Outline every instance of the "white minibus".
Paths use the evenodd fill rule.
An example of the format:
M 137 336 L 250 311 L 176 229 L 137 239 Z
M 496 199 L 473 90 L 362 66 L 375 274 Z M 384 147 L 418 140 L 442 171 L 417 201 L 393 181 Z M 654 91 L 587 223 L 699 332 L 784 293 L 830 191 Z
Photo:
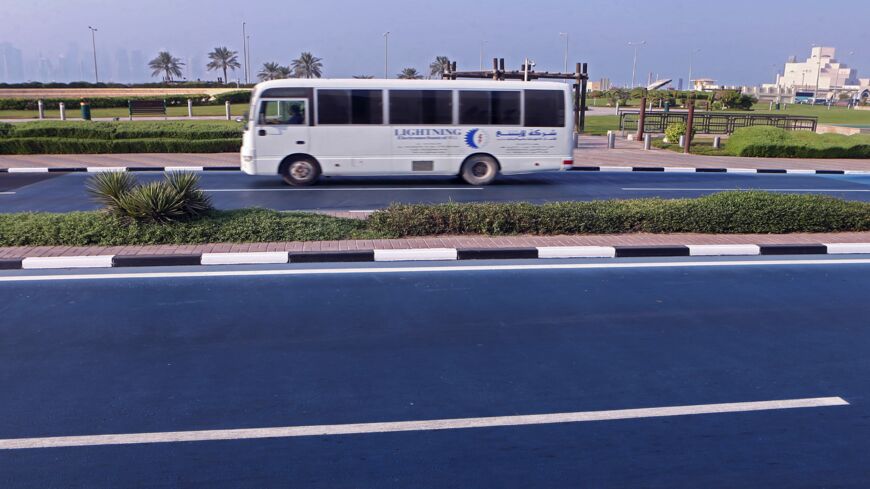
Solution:
M 568 84 L 552 82 L 434 80 L 315 79 L 286 79 L 257 84 L 252 94 L 249 119 L 246 124 L 241 152 L 241 169 L 249 175 L 281 175 L 287 184 L 298 186 L 312 184 L 322 176 L 456 175 L 473 185 L 487 185 L 499 174 L 518 174 L 571 168 L 573 146 L 572 95 Z

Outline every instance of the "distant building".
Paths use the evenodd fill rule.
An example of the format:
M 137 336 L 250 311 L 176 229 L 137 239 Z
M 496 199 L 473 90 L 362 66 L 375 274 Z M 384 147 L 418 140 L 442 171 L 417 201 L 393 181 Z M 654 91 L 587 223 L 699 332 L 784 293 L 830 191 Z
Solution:
M 602 78 L 598 81 L 594 82 L 591 81 L 587 83 L 587 91 L 605 91 L 611 89 L 611 83 L 609 78 Z
M 832 90 L 842 90 L 849 86 L 856 86 L 860 84 L 856 70 L 835 59 L 836 50 L 832 47 L 813 47 L 810 56 L 805 62 L 790 61 L 786 63 L 782 75 L 778 74 L 774 85 L 784 88 L 790 88 L 802 91 L 810 90 L 818 93 L 815 97 L 820 98 Z
M 697 91 L 713 91 L 722 89 L 722 87 L 715 84 L 716 80 L 708 78 L 699 78 L 690 80 L 690 86 L 692 90 Z

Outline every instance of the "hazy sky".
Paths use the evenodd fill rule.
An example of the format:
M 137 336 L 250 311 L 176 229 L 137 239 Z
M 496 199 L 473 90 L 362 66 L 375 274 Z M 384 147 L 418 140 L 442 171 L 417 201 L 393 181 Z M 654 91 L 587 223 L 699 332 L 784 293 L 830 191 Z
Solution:
M 246 0 L 0 0 L 0 45 L 7 42 L 22 51 L 24 59 L 54 59 L 76 47 L 81 56 L 81 71 L 92 74 L 90 35 L 87 25 L 97 26 L 97 52 L 111 77 L 111 63 L 117 63 L 119 49 L 142 52 L 149 60 L 159 50 L 168 50 L 185 61 L 195 59 L 200 66 L 208 50 L 221 44 L 242 51 L 241 23 L 246 20 L 251 38 L 253 71 L 267 60 L 284 64 L 304 50 L 323 58 L 325 77 L 344 77 L 358 74 L 383 75 L 383 31 L 390 31 L 390 75 L 409 65 L 423 72 L 435 55 L 446 55 L 458 62 L 460 69 L 478 69 L 481 40 L 485 40 L 485 57 L 504 56 L 510 67 L 518 67 L 525 55 L 535 60 L 539 70 L 562 68 L 564 43 L 558 32 L 570 33 L 570 61 L 588 61 L 592 80 L 608 76 L 615 85 L 629 82 L 633 52 L 626 42 L 646 40 L 638 60 L 638 80 L 646 81 L 649 71 L 670 78 L 688 78 L 689 51 L 702 49 L 695 57 L 693 77 L 706 76 L 725 84 L 753 84 L 770 81 L 789 55 L 806 58 L 813 43 L 837 47 L 839 59 L 857 68 L 861 77 L 870 76 L 870 49 L 867 32 L 870 4 L 869 0 L 839 0 L 831 4 L 805 0 L 650 1 L 608 0 Z

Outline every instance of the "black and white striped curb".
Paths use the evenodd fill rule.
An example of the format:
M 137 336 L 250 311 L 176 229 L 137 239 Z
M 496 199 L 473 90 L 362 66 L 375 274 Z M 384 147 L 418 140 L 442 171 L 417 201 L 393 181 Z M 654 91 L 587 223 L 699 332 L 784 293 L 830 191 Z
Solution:
M 713 168 L 691 167 L 661 167 L 639 166 L 573 166 L 570 171 L 611 172 L 663 172 L 686 173 L 728 173 L 751 174 L 865 174 L 870 174 L 870 170 L 844 170 L 822 169 L 813 170 L 811 169 L 767 169 L 745 168 Z
M 105 255 L 83 256 L 31 257 L 12 259 L 0 259 L 0 270 L 23 269 L 117 268 L 124 267 L 275 264 L 302 263 L 436 261 L 511 259 L 604 258 L 655 257 L 793 255 L 827 255 L 870 254 L 870 243 L 830 243 L 826 244 L 761 244 L 678 245 L 656 246 L 575 246 L 496 248 L 434 248 L 311 252 L 256 252 L 142 255 Z
M 624 166 L 572 166 L 570 171 L 605 172 L 662 172 L 685 173 L 719 173 L 762 174 L 827 174 L 831 175 L 844 174 L 869 175 L 870 170 L 796 169 L 775 169 L 676 167 Z M 146 166 L 140 167 L 132 166 L 120 167 L 24 167 L 0 168 L 0 173 L 95 173 L 111 171 L 144 172 L 201 171 L 212 172 L 238 172 L 242 169 L 238 166 Z
M 0 168 L 0 173 L 68 173 L 85 172 L 89 173 L 112 172 L 162 172 L 187 171 L 194 172 L 209 171 L 227 172 L 232 171 L 236 172 L 241 171 L 240 166 L 145 166 L 141 167 L 131 166 L 121 166 L 117 167 L 24 167 Z

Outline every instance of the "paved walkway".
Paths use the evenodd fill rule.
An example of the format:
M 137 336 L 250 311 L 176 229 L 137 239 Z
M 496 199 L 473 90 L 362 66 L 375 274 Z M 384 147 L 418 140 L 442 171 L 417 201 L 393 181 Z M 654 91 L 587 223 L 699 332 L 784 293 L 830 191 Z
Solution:
M 786 158 L 761 158 L 693 155 L 686 155 L 668 150 L 658 149 L 644 150 L 641 142 L 629 141 L 617 137 L 615 149 L 609 150 L 606 146 L 606 136 L 582 136 L 579 142 L 579 147 L 574 156 L 574 166 L 631 166 L 664 167 L 718 168 L 775 169 L 842 170 L 870 170 L 870 159 L 808 159 Z
M 636 246 L 726 244 L 802 244 L 835 243 L 870 243 L 870 232 L 850 232 L 846 233 L 800 233 L 779 235 L 763 234 L 734 234 L 724 235 L 702 234 L 648 234 L 644 233 L 605 235 L 549 236 L 506 236 L 498 237 L 476 236 L 451 236 L 396 239 L 289 242 L 255 243 L 222 243 L 195 245 L 104 246 L 71 247 L 67 246 L 13 247 L 0 247 L 0 259 L 46 256 L 187 254 L 232 252 L 304 252 L 386 249 L 453 248 L 497 248 L 553 246 Z
M 750 158 L 715 156 L 687 155 L 659 149 L 643 150 L 642 143 L 618 139 L 615 150 L 606 149 L 606 138 L 601 136 L 582 136 L 574 156 L 575 166 L 631 166 L 666 167 L 764 169 L 853 170 L 870 170 L 870 159 L 803 159 L 781 158 Z M 118 167 L 181 166 L 239 166 L 239 153 L 147 153 L 142 154 L 26 155 L 0 155 L 0 168 Z

